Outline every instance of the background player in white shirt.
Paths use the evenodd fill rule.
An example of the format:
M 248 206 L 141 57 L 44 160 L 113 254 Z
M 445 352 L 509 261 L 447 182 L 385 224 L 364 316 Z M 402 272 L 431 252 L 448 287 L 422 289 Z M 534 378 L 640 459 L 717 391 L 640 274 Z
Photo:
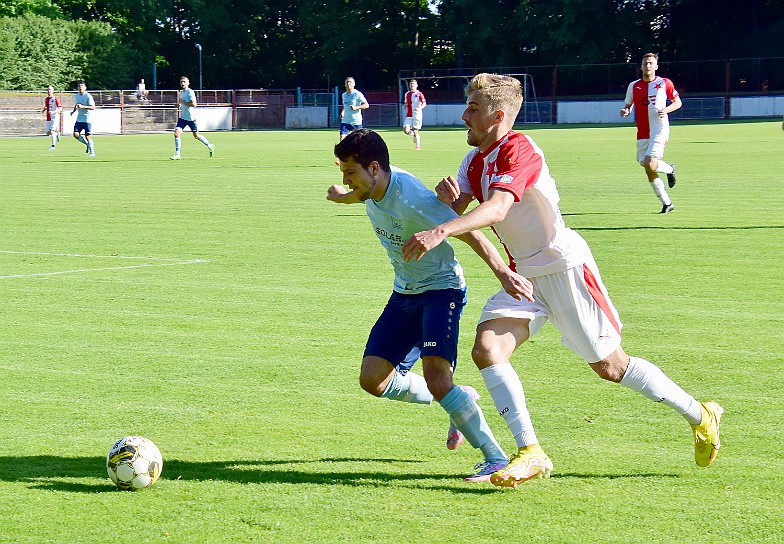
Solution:
M 549 319 L 561 333 L 563 344 L 582 358 L 603 379 L 623 385 L 675 410 L 692 426 L 695 443 L 695 461 L 700 467 L 711 464 L 719 449 L 719 422 L 723 409 L 714 402 L 700 403 L 676 384 L 656 366 L 643 358 L 629 356 L 621 346 L 621 325 L 588 246 L 579 234 L 566 227 L 558 207 L 559 196 L 542 152 L 529 137 L 511 130 L 523 100 L 520 82 L 511 77 L 479 73 L 468 87 L 467 107 L 462 117 L 468 128 L 468 144 L 476 147 L 463 159 L 457 180 L 448 176 L 435 188 L 440 200 L 451 204 L 460 216 L 427 231 L 416 233 L 403 244 L 405 259 L 417 259 L 447 238 L 492 225 L 511 258 L 511 268 L 532 281 L 535 301 L 517 300 L 500 291 L 488 300 L 481 317 L 472 354 L 496 406 L 520 447 L 507 467 L 491 475 L 492 484 L 511 487 L 537 476 L 548 476 L 554 465 L 539 445 L 526 404 L 522 383 L 510 363 L 511 354 Z M 465 214 L 465 209 L 475 197 L 481 203 Z
M 51 140 L 50 150 L 55 150 L 56 143 L 60 141 L 60 134 L 59 130 L 60 124 L 60 115 L 62 111 L 62 106 L 59 98 L 54 96 L 54 89 L 51 84 L 47 90 L 47 96 L 45 99 L 45 105 L 43 110 L 46 114 L 46 134 L 50 136 Z
M 641 64 L 642 78 L 631 82 L 627 89 L 624 108 L 620 110 L 621 117 L 627 117 L 634 106 L 636 108 L 637 142 L 637 160 L 643 167 L 654 192 L 663 204 L 660 213 L 664 214 L 674 210 L 673 204 L 658 173 L 664 173 L 667 177 L 669 187 L 673 188 L 676 182 L 675 166 L 662 161 L 664 150 L 669 137 L 669 125 L 668 114 L 680 108 L 682 104 L 681 100 L 671 80 L 656 76 L 658 65 L 658 54 L 648 53 L 643 56 Z M 668 98 L 672 103 L 667 105 Z
M 418 90 L 418 83 L 416 79 L 412 79 L 409 83 L 409 90 L 405 95 L 406 116 L 404 121 L 403 128 L 405 134 L 413 134 L 413 139 L 416 151 L 420 149 L 420 138 L 419 131 L 422 127 L 422 111 L 427 105 L 424 94 Z

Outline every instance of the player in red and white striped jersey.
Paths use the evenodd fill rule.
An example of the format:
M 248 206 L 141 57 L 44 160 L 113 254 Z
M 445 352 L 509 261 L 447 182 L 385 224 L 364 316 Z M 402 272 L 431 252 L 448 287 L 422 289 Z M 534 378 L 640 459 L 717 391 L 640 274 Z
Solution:
M 45 99 L 45 105 L 42 111 L 46 113 L 46 134 L 50 136 L 51 140 L 50 150 L 54 150 L 58 141 L 60 140 L 60 134 L 59 130 L 60 124 L 60 114 L 62 111 L 62 106 L 60 100 L 54 96 L 54 89 L 52 85 L 50 85 L 47 90 L 48 95 Z
M 463 160 L 456 180 L 450 176 L 436 186 L 438 198 L 451 205 L 460 216 L 434 228 L 414 234 L 403 245 L 404 259 L 417 259 L 449 237 L 490 226 L 496 232 L 510 257 L 512 269 L 531 280 L 535 301 L 517 299 L 502 291 L 488 299 L 480 319 L 472 354 L 497 409 L 514 436 L 519 449 L 507 467 L 491 475 L 492 484 L 513 487 L 536 476 L 548 476 L 554 465 L 539 445 L 526 404 L 522 383 L 510 363 L 511 354 L 549 319 L 561 333 L 563 344 L 582 358 L 603 379 L 623 385 L 677 411 L 692 425 L 695 442 L 695 462 L 700 466 L 710 465 L 719 449 L 718 424 L 723 410 L 716 402 L 700 403 L 665 375 L 656 365 L 642 358 L 629 356 L 621 346 L 621 323 L 600 276 L 599 271 L 585 239 L 565 225 L 558 206 L 559 196 L 542 151 L 529 136 L 511 130 L 523 101 L 520 82 L 516 78 L 481 73 L 473 78 L 468 88 L 467 107 L 462 117 L 468 128 L 468 144 L 475 147 Z M 480 204 L 466 212 L 469 203 L 476 198 Z
M 424 94 L 418 90 L 418 83 L 416 79 L 412 79 L 409 83 L 409 90 L 405 95 L 406 116 L 403 127 L 405 134 L 413 134 L 413 138 L 415 150 L 419 150 L 421 142 L 419 132 L 422 127 L 422 111 L 427 105 Z
M 664 181 L 659 177 L 659 173 L 665 174 L 670 188 L 676 184 L 675 166 L 662 161 L 664 150 L 669 138 L 669 125 L 668 114 L 680 108 L 682 104 L 680 97 L 671 80 L 655 75 L 658 68 L 658 54 L 648 53 L 643 56 L 641 66 L 642 78 L 631 82 L 627 90 L 624 107 L 620 111 L 621 117 L 627 117 L 634 107 L 636 111 L 637 139 L 637 160 L 643 167 L 654 192 L 660 200 L 662 205 L 661 214 L 668 213 L 675 208 L 664 186 Z

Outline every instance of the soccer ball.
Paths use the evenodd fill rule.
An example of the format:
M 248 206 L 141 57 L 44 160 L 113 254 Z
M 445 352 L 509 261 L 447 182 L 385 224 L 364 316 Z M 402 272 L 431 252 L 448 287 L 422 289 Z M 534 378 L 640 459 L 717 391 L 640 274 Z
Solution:
M 108 452 L 106 463 L 109 478 L 122 490 L 139 490 L 153 485 L 161 474 L 163 463 L 161 453 L 153 442 L 141 436 L 127 436 L 117 441 Z

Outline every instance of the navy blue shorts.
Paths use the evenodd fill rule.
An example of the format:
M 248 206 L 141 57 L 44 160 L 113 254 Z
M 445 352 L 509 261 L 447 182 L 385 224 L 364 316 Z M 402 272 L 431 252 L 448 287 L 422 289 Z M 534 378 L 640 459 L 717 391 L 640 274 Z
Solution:
M 196 121 L 191 121 L 185 120 L 179 117 L 177 122 L 176 127 L 182 130 L 186 127 L 190 128 L 193 133 L 198 132 Z
M 342 135 L 346 135 L 355 130 L 363 129 L 363 125 L 359 124 L 355 125 L 344 123 L 341 122 L 340 127 L 340 134 Z
M 406 374 L 417 360 L 424 356 L 439 356 L 450 362 L 454 371 L 457 364 L 457 351 L 459 332 L 459 321 L 467 300 L 466 289 L 444 289 L 429 291 L 419 294 L 401 294 L 394 291 L 385 308 L 370 332 L 363 356 L 376 356 L 386 359 L 402 374 Z
M 78 134 L 84 131 L 87 136 L 91 135 L 91 123 L 77 121 L 74 125 L 73 132 Z

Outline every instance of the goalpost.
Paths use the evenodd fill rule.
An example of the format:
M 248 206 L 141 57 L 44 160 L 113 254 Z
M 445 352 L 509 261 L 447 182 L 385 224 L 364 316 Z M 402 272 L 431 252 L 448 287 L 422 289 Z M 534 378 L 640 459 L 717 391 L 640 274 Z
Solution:
M 409 83 L 411 79 L 416 79 L 420 90 L 425 94 L 428 103 L 437 104 L 465 104 L 465 90 L 476 73 L 455 75 L 432 75 L 428 74 L 420 75 L 414 71 L 410 72 L 400 72 L 398 79 L 401 105 L 403 103 L 405 94 L 409 89 Z M 524 101 L 515 123 L 520 124 L 551 124 L 551 117 L 546 110 L 551 107 L 549 102 L 538 102 L 533 77 L 530 73 L 502 73 L 501 75 L 516 77 L 521 83 Z

